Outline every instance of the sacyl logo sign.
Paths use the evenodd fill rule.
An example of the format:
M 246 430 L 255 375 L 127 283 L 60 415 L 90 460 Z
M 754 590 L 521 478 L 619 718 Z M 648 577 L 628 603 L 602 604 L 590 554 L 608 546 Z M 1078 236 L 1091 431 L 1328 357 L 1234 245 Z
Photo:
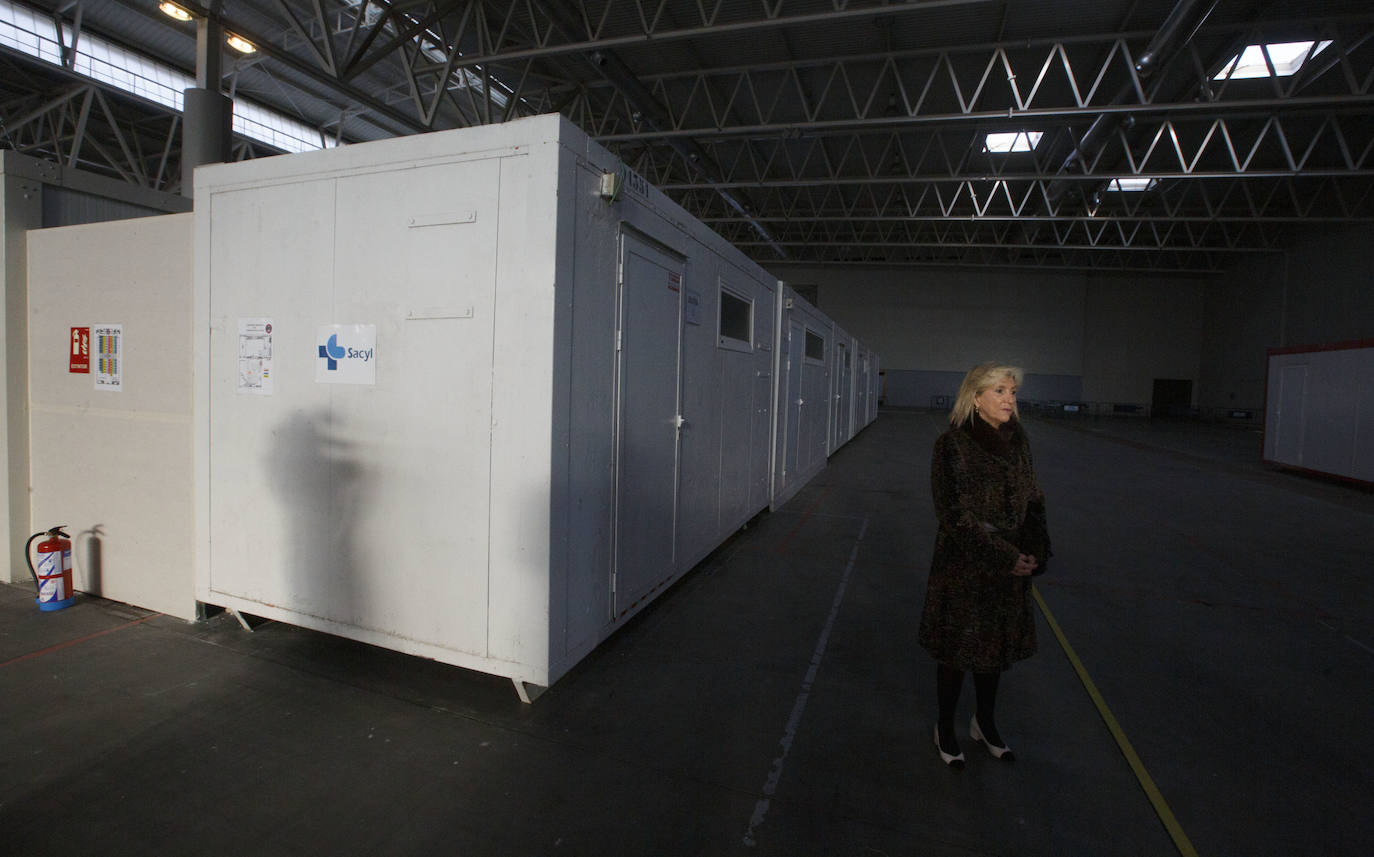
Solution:
M 317 344 L 316 381 L 324 383 L 361 384 L 370 385 L 375 384 L 376 343 L 376 325 L 355 324 L 351 325 L 328 325 L 317 328 Z
M 365 350 L 357 348 L 346 348 L 337 344 L 338 334 L 331 334 L 327 342 L 318 348 L 319 357 L 326 359 L 327 371 L 336 371 L 338 367 L 338 362 L 345 359 L 369 361 L 372 359 L 375 349 L 369 348 Z

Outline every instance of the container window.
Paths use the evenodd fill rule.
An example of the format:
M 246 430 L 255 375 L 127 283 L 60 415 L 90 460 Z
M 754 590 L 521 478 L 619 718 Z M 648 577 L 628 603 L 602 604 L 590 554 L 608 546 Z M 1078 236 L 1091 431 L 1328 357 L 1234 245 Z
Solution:
M 825 341 L 824 337 L 816 333 L 808 328 L 805 332 L 805 357 L 808 359 L 823 362 L 825 357 Z
M 722 288 L 720 292 L 719 334 L 721 346 L 742 346 L 752 351 L 752 302 Z

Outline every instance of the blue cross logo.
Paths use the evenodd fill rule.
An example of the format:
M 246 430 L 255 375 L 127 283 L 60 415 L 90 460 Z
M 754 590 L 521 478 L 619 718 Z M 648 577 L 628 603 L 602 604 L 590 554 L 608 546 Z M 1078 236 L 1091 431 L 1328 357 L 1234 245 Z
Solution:
M 337 344 L 337 334 L 331 334 L 326 344 L 318 346 L 318 357 L 327 360 L 327 371 L 335 371 L 338 365 L 337 361 L 343 358 L 346 354 L 346 350 Z

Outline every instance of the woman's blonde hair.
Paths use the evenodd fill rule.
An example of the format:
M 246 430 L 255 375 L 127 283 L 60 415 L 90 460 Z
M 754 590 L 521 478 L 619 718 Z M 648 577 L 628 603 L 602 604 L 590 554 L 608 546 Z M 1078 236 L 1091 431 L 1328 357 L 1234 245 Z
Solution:
M 950 415 L 950 424 L 958 427 L 972 418 L 974 411 L 974 398 L 1006 378 L 1011 378 L 1019 388 L 1024 376 L 1022 368 L 995 362 L 987 362 L 973 367 L 964 377 Z M 1019 412 L 1013 404 L 1013 413 L 1019 421 Z

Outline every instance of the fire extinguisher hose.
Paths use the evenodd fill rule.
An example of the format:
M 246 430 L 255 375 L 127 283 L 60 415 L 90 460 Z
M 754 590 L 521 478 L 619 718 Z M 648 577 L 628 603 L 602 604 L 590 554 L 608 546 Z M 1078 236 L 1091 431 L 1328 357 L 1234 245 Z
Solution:
M 25 547 L 25 554 L 26 564 L 33 580 L 36 588 L 41 596 L 41 586 L 35 569 L 32 563 L 30 549 L 33 541 L 43 536 L 48 535 L 46 532 L 38 532 L 29 537 Z

